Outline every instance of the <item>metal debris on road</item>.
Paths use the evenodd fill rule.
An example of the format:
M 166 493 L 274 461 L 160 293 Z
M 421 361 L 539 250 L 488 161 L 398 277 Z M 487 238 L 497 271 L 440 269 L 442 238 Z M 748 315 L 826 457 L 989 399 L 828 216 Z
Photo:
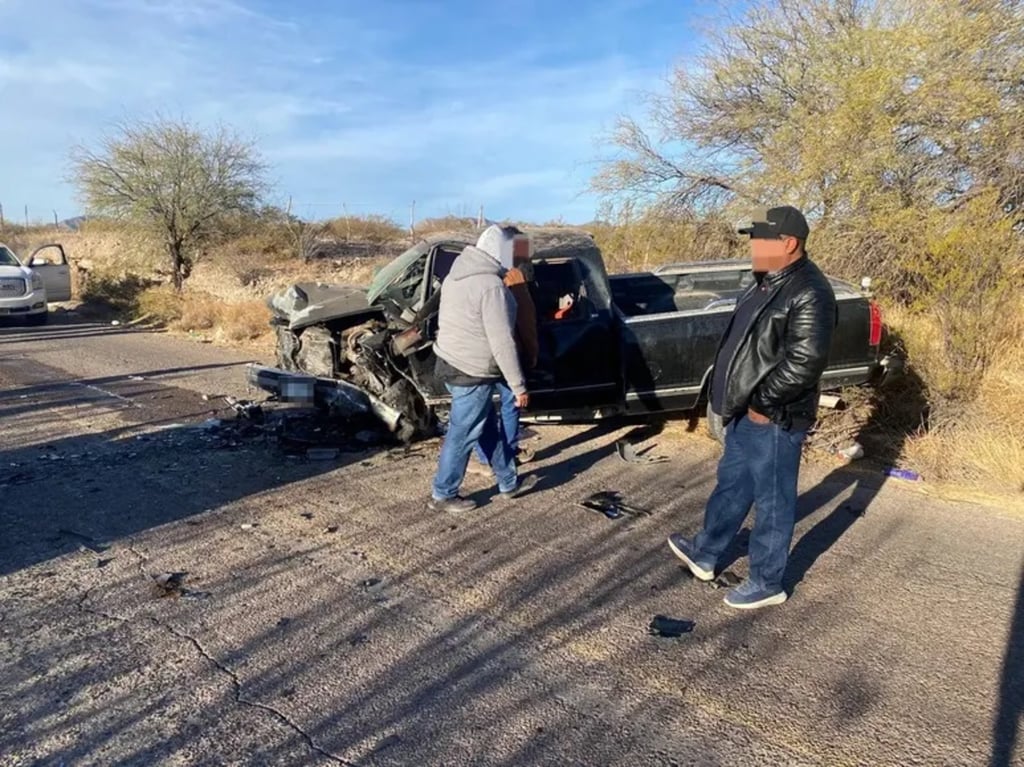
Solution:
M 613 520 L 628 516 L 632 517 L 643 516 L 650 516 L 651 512 L 645 509 L 629 505 L 621 498 L 621 494 L 615 491 L 599 491 L 583 499 L 579 504 L 583 507 L 602 514 L 608 518 Z
M 725 571 L 713 580 L 709 582 L 709 586 L 714 589 L 729 588 L 734 588 L 742 582 L 741 578 L 731 571 Z
M 615 449 L 620 459 L 628 463 L 635 464 L 657 464 L 667 462 L 668 458 L 664 456 L 649 456 L 645 455 L 655 446 L 651 446 L 638 454 L 633 444 L 625 440 L 618 440 L 615 444 Z
M 167 572 L 152 576 L 157 596 L 161 598 L 173 596 L 176 597 L 180 596 L 184 593 L 183 585 L 185 577 L 188 573 L 186 570 L 179 572 Z
M 675 619 L 658 613 L 651 621 L 648 627 L 648 633 L 655 636 L 667 638 L 677 638 L 692 632 L 696 625 L 694 621 L 679 619 Z

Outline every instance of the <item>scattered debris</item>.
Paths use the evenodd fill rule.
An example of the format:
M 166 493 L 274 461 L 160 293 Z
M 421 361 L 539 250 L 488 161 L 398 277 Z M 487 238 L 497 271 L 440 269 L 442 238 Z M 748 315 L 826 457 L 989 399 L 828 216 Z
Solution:
M 136 381 L 144 381 L 147 379 L 143 376 L 139 375 L 132 375 L 128 376 L 129 380 Z
M 262 421 L 264 416 L 263 408 L 261 404 L 247 400 L 240 400 L 230 396 L 222 397 L 228 405 L 234 410 L 238 417 L 255 421 Z
M 104 568 L 112 562 L 114 558 L 101 558 L 97 560 L 96 565 L 97 569 L 101 569 Z
M 716 578 L 709 582 L 709 586 L 714 589 L 729 588 L 734 588 L 742 582 L 741 578 L 731 571 L 725 571 Z
M 837 454 L 843 458 L 849 460 L 857 460 L 863 458 L 865 453 L 863 446 L 857 442 L 853 442 L 852 444 L 844 448 L 837 450 Z
M 615 444 L 615 448 L 619 458 L 628 463 L 637 464 L 655 464 L 667 462 L 669 459 L 664 456 L 649 456 L 645 455 L 655 446 L 652 446 L 639 453 L 631 443 L 625 440 L 618 440 Z
M 250 530 L 258 527 L 258 523 L 242 523 L 239 527 L 243 530 Z
M 660 614 L 654 616 L 649 625 L 648 629 L 648 633 L 655 636 L 667 638 L 677 638 L 693 631 L 696 625 L 694 621 L 671 618 Z
M 310 512 L 303 512 L 298 515 L 308 520 L 311 520 L 314 516 L 314 514 Z
M 609 519 L 618 519 L 624 516 L 650 516 L 650 512 L 645 509 L 632 506 L 624 502 L 618 492 L 612 491 L 599 491 L 582 500 L 579 504 L 587 509 L 601 513 Z
M 324 534 L 332 534 L 338 532 L 338 526 L 327 526 L 323 531 Z
M 369 637 L 365 634 L 359 634 L 349 639 L 349 645 L 354 647 L 366 644 L 369 642 Z
M 369 589 L 382 583 L 382 580 L 379 578 L 370 578 L 362 581 L 360 585 L 365 588 Z
M 911 481 L 917 481 L 921 479 L 920 475 L 918 473 L 908 469 L 901 469 L 893 467 L 889 467 L 884 470 L 884 475 L 891 477 Z
M 186 570 L 181 572 L 166 572 L 158 575 L 152 576 L 154 581 L 155 589 L 159 598 L 174 596 L 175 597 L 181 596 L 184 592 L 183 585 L 185 577 L 188 573 Z
M 286 627 L 292 623 L 293 619 L 289 617 L 282 617 L 277 623 L 277 627 L 282 628 Z

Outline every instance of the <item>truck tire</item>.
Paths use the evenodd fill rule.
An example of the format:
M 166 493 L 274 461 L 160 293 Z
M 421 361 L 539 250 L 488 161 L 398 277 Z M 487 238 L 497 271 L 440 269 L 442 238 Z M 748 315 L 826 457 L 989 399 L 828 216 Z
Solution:
M 707 427 L 710 436 L 723 445 L 725 433 L 722 421 L 722 417 L 714 412 L 709 402 L 706 408 Z

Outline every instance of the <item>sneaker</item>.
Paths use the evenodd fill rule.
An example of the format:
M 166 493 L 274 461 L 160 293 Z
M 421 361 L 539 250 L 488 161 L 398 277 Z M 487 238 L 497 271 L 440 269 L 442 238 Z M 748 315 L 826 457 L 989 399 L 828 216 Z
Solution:
M 787 600 L 788 596 L 784 589 L 774 590 L 765 589 L 748 580 L 728 592 L 724 599 L 725 604 L 736 609 L 754 609 L 766 606 L 782 604 Z
M 537 485 L 539 478 L 536 474 L 532 474 L 524 477 L 518 478 L 517 485 L 513 490 L 506 492 L 500 492 L 500 497 L 507 500 L 511 500 L 519 498 L 528 493 Z
M 442 512 L 461 513 L 471 511 L 476 508 L 476 502 L 457 495 L 451 498 L 445 499 L 431 498 L 428 502 L 427 507 L 432 511 Z
M 714 579 L 714 563 L 700 558 L 692 543 L 680 534 L 676 533 L 669 536 L 668 544 L 673 553 L 686 564 L 690 571 L 699 581 L 710 581 Z

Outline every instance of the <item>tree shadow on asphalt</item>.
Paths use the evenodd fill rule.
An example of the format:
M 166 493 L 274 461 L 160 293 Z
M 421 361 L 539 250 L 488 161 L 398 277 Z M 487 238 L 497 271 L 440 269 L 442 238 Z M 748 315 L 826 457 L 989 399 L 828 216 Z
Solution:
M 287 456 L 279 444 L 272 420 L 260 425 L 242 418 L 213 419 L 217 423 L 186 423 L 210 415 L 210 408 L 174 412 L 161 417 L 137 418 L 133 410 L 124 425 L 96 434 L 49 439 L 0 451 L 0 524 L 5 532 L 0 538 L 0 576 L 85 548 L 100 553 L 115 541 L 158 526 L 207 512 L 228 504 L 364 460 L 394 447 L 383 434 L 378 444 L 351 443 L 326 460 L 314 460 L 302 454 Z M 16 411 L 35 429 L 60 421 L 61 417 L 3 408 L 0 400 L 0 417 L 11 417 Z M 60 399 L 59 406 L 75 408 L 78 396 Z M 90 402 L 90 414 L 95 412 L 95 402 Z
M 989 767 L 1010 767 L 1014 762 L 1014 753 L 1018 743 L 1022 719 L 1024 715 L 1024 564 L 1022 564 L 1014 611 L 1011 622 L 1000 679 L 1000 683 L 992 736 L 993 742 Z
M 177 638 L 197 636 L 210 657 L 237 677 L 238 687 L 213 663 L 201 663 L 203 679 L 221 680 L 225 698 L 198 706 L 187 726 L 159 731 L 139 725 L 164 714 L 167 696 L 184 695 L 181 684 L 142 700 L 130 690 L 97 697 L 71 724 L 82 732 L 75 743 L 55 747 L 52 762 L 90 759 L 99 743 L 120 742 L 110 761 L 145 765 L 195 751 L 197 739 L 216 750 L 220 712 L 241 706 L 279 726 L 269 707 L 286 715 L 293 736 L 252 745 L 262 763 L 433 764 L 645 763 L 715 762 L 733 734 L 748 742 L 775 743 L 770 726 L 712 705 L 721 683 L 752 677 L 767 685 L 777 664 L 800 664 L 806 640 L 838 634 L 843 615 L 822 623 L 821 604 L 799 599 L 779 611 L 738 615 L 720 606 L 721 594 L 684 576 L 662 542 L 669 530 L 698 527 L 714 472 L 709 461 L 692 461 L 645 467 L 623 465 L 611 450 L 610 432 L 575 434 L 539 459 L 559 458 L 535 505 L 525 499 L 510 507 L 488 504 L 474 517 L 426 514 L 418 500 L 385 491 L 410 473 L 427 475 L 433 467 L 426 461 L 349 468 L 343 486 L 326 477 L 294 474 L 309 483 L 303 498 L 318 521 L 340 526 L 335 538 L 299 538 L 292 552 L 279 535 L 275 552 L 238 554 L 243 577 L 236 572 L 202 584 L 214 596 L 207 602 L 137 600 L 144 578 L 131 572 L 110 583 L 96 570 L 97 586 L 82 597 L 87 607 L 124 616 L 110 621 L 91 612 L 95 630 L 59 650 L 43 651 L 28 668 L 48 669 L 66 652 L 88 658 L 96 646 L 123 642 L 123 623 L 143 621 Z M 856 658 L 871 656 L 885 640 L 867 626 L 858 641 L 845 640 L 852 660 L 837 666 L 830 694 L 814 704 L 814 718 L 841 733 L 873 714 L 877 694 Z M 4 726 L 18 742 L 53 742 L 70 724 L 53 718 L 49 679 L 26 674 L 8 688 L 21 704 L 18 728 Z M 598 484 L 613 484 L 637 504 L 652 508 L 652 517 L 612 521 L 579 508 L 576 502 Z M 134 659 L 127 655 L 101 668 L 89 664 L 60 681 L 63 689 L 118 688 L 111 680 L 132 676 Z M 698 620 L 698 632 L 679 641 L 644 636 L 646 622 L 656 611 Z M 220 632 L 203 607 L 233 605 L 253 620 Z M 794 763 L 814 763 L 845 751 L 803 751 L 799 742 L 783 739 L 776 747 Z M 1009 675 L 1019 670 L 1020 653 L 1007 657 L 1004 680 L 1010 715 L 1020 712 Z M 207 540 L 210 532 L 199 524 L 179 530 L 174 546 Z M 372 506 L 350 501 L 347 487 L 377 487 Z M 807 695 L 799 689 L 776 691 L 781 712 Z M 602 477 L 573 470 L 608 460 L 616 469 Z M 210 751 L 207 759 L 246 760 L 246 754 Z M 259 475 L 270 467 L 235 453 Z M 210 542 L 204 550 L 212 562 L 219 548 Z M 297 691 L 319 690 L 305 701 Z

